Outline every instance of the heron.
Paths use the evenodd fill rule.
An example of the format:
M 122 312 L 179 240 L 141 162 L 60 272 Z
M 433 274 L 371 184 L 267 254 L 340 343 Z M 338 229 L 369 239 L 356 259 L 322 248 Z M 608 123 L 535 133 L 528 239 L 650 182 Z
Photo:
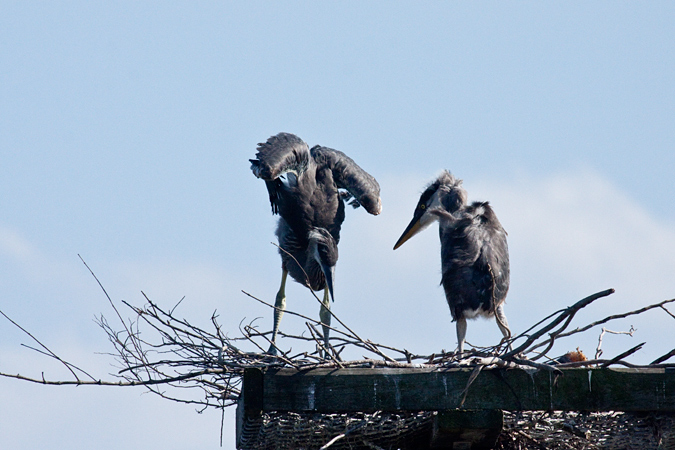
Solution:
M 341 227 L 345 217 L 345 201 L 355 208 L 362 206 L 372 215 L 378 215 L 381 211 L 380 188 L 376 179 L 365 171 L 343 152 L 318 145 L 311 148 L 298 136 L 288 133 L 279 133 L 257 147 L 256 159 L 250 159 L 252 173 L 265 181 L 273 214 L 280 215 L 276 231 L 282 263 L 282 274 L 280 287 L 276 296 L 272 337 L 268 354 L 277 355 L 276 340 L 281 320 L 286 307 L 286 284 L 288 273 L 296 281 L 314 291 L 323 291 L 320 313 L 325 349 L 329 349 L 329 338 L 331 318 L 330 304 L 334 299 L 334 283 Z
M 456 178 L 446 170 L 424 190 L 417 204 L 411 221 L 394 246 L 394 250 L 435 221 L 439 221 L 439 232 L 441 244 L 442 277 L 441 281 L 456 329 L 458 344 L 457 353 L 463 353 L 468 319 L 479 317 L 495 317 L 497 324 L 505 339 L 510 339 L 511 334 L 503 308 L 509 285 L 510 268 L 506 233 L 488 202 L 474 202 L 467 205 L 467 192 L 462 186 L 462 180 Z

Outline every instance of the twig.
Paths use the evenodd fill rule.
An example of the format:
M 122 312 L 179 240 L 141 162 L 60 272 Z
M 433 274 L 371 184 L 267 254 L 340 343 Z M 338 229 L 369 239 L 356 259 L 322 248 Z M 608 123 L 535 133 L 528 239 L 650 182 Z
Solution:
M 365 419 L 360 421 L 355 425 L 351 427 L 343 433 L 340 434 L 331 439 L 331 440 L 322 446 L 319 450 L 325 450 L 332 446 L 333 444 L 355 432 L 357 430 L 367 425 L 372 418 L 370 419 Z M 378 415 L 377 411 L 373 416 Z
M 384 359 L 391 361 L 395 361 L 395 360 L 382 352 L 378 349 L 378 345 L 369 340 L 365 341 L 355 334 L 352 330 L 345 326 L 349 333 L 345 333 L 345 332 L 332 326 L 328 326 L 317 320 L 296 312 L 285 310 L 285 313 L 300 317 L 316 325 L 320 324 L 342 335 L 355 340 L 354 344 L 359 346 L 371 352 L 376 354 Z M 241 292 L 251 298 L 265 305 L 275 309 L 281 309 L 276 306 L 262 300 L 243 290 Z M 405 354 L 405 351 L 383 346 L 383 348 L 387 348 Z M 334 316 L 338 322 L 343 323 L 335 316 Z
M 132 334 L 128 327 L 126 325 L 114 303 L 104 287 L 98 278 L 93 271 L 83 259 L 79 253 L 78 256 L 95 280 L 101 289 L 108 300 L 111 306 L 115 312 L 120 322 L 124 327 L 128 335 Z M 138 346 L 138 342 L 136 340 L 132 340 L 132 344 L 136 347 L 137 354 L 142 357 L 144 354 Z M 147 375 L 150 376 L 149 370 Z
M 51 357 L 57 360 L 63 364 L 71 373 L 77 381 L 81 381 L 73 369 L 74 368 L 80 371 L 89 377 L 93 380 L 95 379 L 86 372 L 68 363 L 62 359 L 53 352 L 43 344 L 38 339 L 12 319 L 0 310 L 0 314 L 6 318 L 10 322 L 19 329 L 26 334 L 32 339 L 46 351 L 46 353 L 32 348 L 34 350 Z
M 296 312 L 289 310 L 283 310 L 287 314 L 294 315 L 304 319 L 318 325 L 323 323 L 317 320 Z M 281 310 L 281 309 L 269 303 L 254 296 L 246 291 L 242 290 L 241 292 L 251 298 L 259 302 L 276 310 Z M 354 338 L 354 336 L 346 333 L 341 330 L 322 324 L 328 327 L 332 331 L 334 331 L 350 338 Z
M 168 310 L 163 309 L 142 292 L 144 304 L 140 307 L 121 301 L 133 313 L 132 319 L 125 319 L 91 269 L 82 261 L 102 289 L 121 324 L 113 326 L 102 316 L 97 321 L 112 343 L 119 370 L 116 381 L 95 379 L 77 367 L 59 358 L 70 370 L 85 373 L 92 380 L 62 381 L 0 373 L 0 376 L 41 384 L 60 385 L 143 386 L 164 399 L 195 405 L 201 410 L 208 407 L 225 408 L 235 403 L 240 394 L 244 369 L 249 368 L 292 367 L 298 370 L 320 368 L 380 367 L 404 368 L 433 367 L 437 368 L 472 367 L 473 371 L 462 395 L 464 402 L 473 381 L 483 369 L 492 367 L 509 368 L 533 367 L 539 370 L 556 371 L 563 367 L 600 366 L 620 365 L 640 368 L 624 359 L 639 349 L 640 345 L 611 359 L 600 359 L 552 366 L 534 361 L 544 357 L 556 340 L 617 318 L 625 317 L 659 307 L 670 313 L 663 305 L 675 300 L 669 300 L 624 314 L 611 316 L 570 332 L 565 331 L 577 312 L 599 298 L 611 294 L 613 290 L 599 292 L 547 317 L 511 340 L 522 342 L 517 348 L 502 355 L 503 347 L 499 345 L 482 348 L 473 346 L 469 352 L 459 355 L 443 350 L 427 356 L 363 339 L 331 313 L 344 329 L 328 328 L 332 330 L 329 349 L 323 342 L 318 320 L 290 311 L 285 312 L 305 319 L 308 330 L 301 335 L 279 334 L 299 344 L 300 348 L 273 356 L 266 354 L 261 344 L 270 343 L 271 331 L 259 331 L 255 318 L 247 324 L 242 320 L 239 325 L 240 336 L 230 338 L 218 324 L 216 311 L 210 317 L 211 329 L 204 329 L 174 315 L 184 298 Z M 346 348 L 364 349 L 366 357 L 355 361 L 340 361 L 340 354 Z M 672 368 L 675 364 L 659 364 L 675 355 L 675 349 L 654 361 L 653 368 Z M 26 347 L 54 358 L 50 351 L 40 343 L 40 348 Z M 325 445 L 333 446 L 347 435 L 349 429 L 342 437 L 335 437 Z M 272 308 L 276 307 L 242 291 L 247 296 Z M 403 357 L 397 361 L 385 353 L 396 352 Z M 194 389 L 202 393 L 198 399 L 193 396 Z M 546 347 L 543 352 L 533 352 L 540 347 Z M 323 352 L 328 359 L 323 359 L 318 352 Z M 308 349 L 311 342 L 316 349 Z
M 596 360 L 601 356 L 603 352 L 601 349 L 604 333 L 617 334 L 617 335 L 622 334 L 628 335 L 632 337 L 636 330 L 631 326 L 630 330 L 626 332 L 627 331 L 615 331 L 609 330 L 604 327 L 602 329 L 598 339 L 598 344 L 596 349 L 595 358 Z
M 542 444 L 531 436 L 520 430 L 516 429 L 515 433 L 525 438 L 536 445 L 539 448 L 543 450 L 547 450 L 546 446 Z
M 471 374 L 464 389 L 461 394 L 462 394 L 462 398 L 458 407 L 458 408 L 462 408 L 464 404 L 468 394 L 469 389 L 484 367 L 487 367 L 484 365 L 479 365 L 474 368 Z
M 633 315 L 637 315 L 643 313 L 647 311 L 655 308 L 659 308 L 668 303 L 675 302 L 675 299 L 669 299 L 656 304 L 650 305 L 640 309 L 621 314 L 611 315 L 603 319 L 589 324 L 585 326 L 559 335 L 558 338 L 566 337 L 575 334 L 583 332 L 593 327 L 606 323 L 610 321 L 627 317 Z M 546 344 L 544 343 L 532 348 L 537 348 Z
M 328 309 L 328 311 L 331 315 L 334 318 L 350 333 L 353 338 L 361 342 L 368 347 L 370 351 L 377 354 L 385 359 L 394 360 L 383 353 L 370 341 L 366 341 L 361 338 L 336 315 L 332 310 Z M 324 304 L 322 301 L 310 287 L 309 277 L 304 269 L 293 255 L 281 247 L 277 244 L 272 242 L 272 244 L 292 258 L 304 273 L 309 291 L 320 304 Z M 327 328 L 334 330 L 331 326 Z
M 659 304 L 660 308 L 662 309 L 669 315 L 673 318 L 675 319 L 675 314 L 671 313 L 668 309 L 663 306 L 663 304 Z M 664 303 L 666 303 L 665 301 Z
M 645 342 L 644 342 L 618 355 L 607 362 L 602 364 L 600 368 L 604 368 L 623 359 L 640 350 L 644 346 Z
M 57 381 L 52 381 L 27 377 L 19 374 L 12 374 L 0 373 L 0 377 L 15 378 L 40 384 L 51 385 L 93 385 L 116 386 L 145 386 L 166 384 L 198 377 L 202 375 L 224 373 L 221 369 L 204 369 L 204 370 L 185 374 L 169 378 L 161 379 L 153 379 L 137 381 L 132 380 L 128 381 L 120 381 L 114 382 L 98 380 L 89 381 L 83 380 L 69 381 L 71 380 Z
M 649 364 L 658 364 L 669 359 L 673 356 L 675 356 L 675 349 L 674 349 L 669 352 L 658 358 L 651 363 Z
M 564 310 L 560 315 L 549 324 L 527 338 L 526 342 L 511 351 L 506 353 L 503 357 L 505 358 L 511 356 L 517 355 L 525 350 L 540 337 L 549 331 L 566 318 L 573 315 L 582 308 L 583 308 L 598 299 L 610 295 L 615 292 L 613 288 L 596 293 L 585 298 Z

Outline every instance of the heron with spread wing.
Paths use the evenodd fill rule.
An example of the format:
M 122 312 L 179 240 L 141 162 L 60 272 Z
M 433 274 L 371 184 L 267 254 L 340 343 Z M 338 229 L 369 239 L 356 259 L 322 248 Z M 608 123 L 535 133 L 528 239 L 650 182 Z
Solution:
M 280 288 L 276 296 L 272 342 L 268 353 L 277 354 L 276 339 L 286 303 L 285 287 L 288 273 L 295 280 L 315 291 L 324 290 L 320 314 L 324 341 L 328 349 L 331 318 L 329 301 L 334 300 L 333 287 L 341 226 L 345 217 L 345 200 L 355 208 L 362 205 L 370 214 L 376 215 L 381 212 L 380 187 L 376 180 L 342 152 L 321 146 L 310 147 L 294 134 L 280 133 L 258 145 L 256 159 L 250 160 L 252 173 L 265 181 L 273 213 L 280 216 L 276 232 L 278 238 L 282 263 L 282 275 Z
M 441 245 L 442 281 L 446 297 L 456 328 L 459 354 L 463 351 L 468 320 L 479 316 L 496 318 L 497 324 L 504 337 L 509 340 L 511 334 L 503 308 L 504 303 L 509 287 L 509 260 L 506 233 L 488 202 L 474 202 L 467 205 L 467 193 L 462 186 L 462 180 L 457 179 L 445 170 L 422 194 L 415 209 L 413 218 L 395 245 L 394 250 L 434 221 L 438 221 Z

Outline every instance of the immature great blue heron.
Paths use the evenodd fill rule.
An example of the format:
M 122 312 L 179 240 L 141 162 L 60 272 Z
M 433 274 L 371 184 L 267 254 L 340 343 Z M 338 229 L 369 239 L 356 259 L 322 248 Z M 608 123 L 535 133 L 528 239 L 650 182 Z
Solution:
M 341 226 L 345 217 L 344 201 L 351 199 L 350 204 L 355 208 L 361 205 L 371 214 L 376 215 L 381 212 L 380 189 L 376 180 L 342 152 L 321 146 L 315 146 L 311 148 L 297 136 L 287 133 L 280 133 L 258 145 L 256 159 L 250 160 L 254 175 L 265 180 L 273 212 L 280 215 L 276 232 L 279 242 L 282 265 L 282 277 L 280 287 L 276 297 L 272 341 L 268 354 L 277 354 L 276 339 L 286 302 L 285 288 L 287 275 L 315 291 L 324 290 L 323 300 L 320 312 L 325 344 L 329 347 L 329 328 L 331 321 L 329 296 L 333 300 L 333 287 L 335 268 L 338 257 L 338 245 Z
M 506 339 L 511 337 L 503 307 L 509 286 L 509 261 L 506 234 L 488 202 L 477 202 L 467 205 L 467 194 L 461 185 L 461 181 L 445 170 L 421 195 L 412 220 L 395 245 L 394 250 L 435 220 L 439 221 L 439 231 L 441 243 L 442 283 L 453 320 L 457 321 L 456 326 L 459 354 L 463 351 L 468 319 L 480 316 L 489 317 L 496 316 L 497 325 Z

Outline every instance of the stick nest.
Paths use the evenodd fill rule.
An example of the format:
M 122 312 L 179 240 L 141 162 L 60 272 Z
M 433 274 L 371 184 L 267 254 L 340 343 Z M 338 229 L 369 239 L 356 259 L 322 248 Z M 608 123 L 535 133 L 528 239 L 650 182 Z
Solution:
M 115 308 L 123 328 L 117 330 L 102 316 L 99 322 L 116 350 L 112 353 L 119 364 L 118 382 L 133 385 L 141 384 L 162 397 L 181 402 L 197 404 L 204 408 L 211 407 L 223 408 L 235 404 L 239 397 L 244 369 L 252 368 L 291 367 L 297 369 L 358 367 L 524 367 L 534 367 L 541 370 L 556 371 L 562 367 L 578 367 L 582 366 L 605 367 L 612 365 L 639 367 L 626 361 L 627 357 L 640 350 L 642 343 L 610 359 L 601 359 L 602 334 L 612 332 L 603 327 L 595 357 L 589 360 L 579 352 L 572 352 L 554 361 L 547 354 L 557 340 L 590 330 L 611 321 L 659 308 L 672 315 L 664 306 L 675 300 L 668 300 L 626 313 L 613 315 L 574 329 L 568 329 L 575 314 L 593 302 L 614 292 L 611 288 L 589 296 L 544 318 L 522 333 L 489 348 L 472 348 L 460 355 L 443 351 L 428 355 L 420 355 L 364 339 L 333 315 L 341 327 L 331 327 L 331 348 L 325 349 L 318 321 L 290 311 L 285 312 L 305 319 L 308 333 L 301 335 L 280 334 L 296 343 L 298 347 L 311 349 L 292 354 L 280 351 L 275 357 L 264 352 L 270 344 L 271 331 L 261 331 L 254 322 L 239 325 L 240 336 L 230 337 L 219 325 L 216 314 L 212 314 L 210 330 L 198 327 L 176 316 L 174 308 L 165 310 L 145 296 L 146 304 L 140 307 L 123 302 L 136 316 L 126 322 Z M 359 360 L 343 361 L 340 355 L 347 348 L 355 348 L 367 356 Z M 674 350 L 651 363 L 649 367 L 675 366 L 662 363 L 675 354 Z M 274 308 L 274 306 L 245 293 L 253 299 Z

